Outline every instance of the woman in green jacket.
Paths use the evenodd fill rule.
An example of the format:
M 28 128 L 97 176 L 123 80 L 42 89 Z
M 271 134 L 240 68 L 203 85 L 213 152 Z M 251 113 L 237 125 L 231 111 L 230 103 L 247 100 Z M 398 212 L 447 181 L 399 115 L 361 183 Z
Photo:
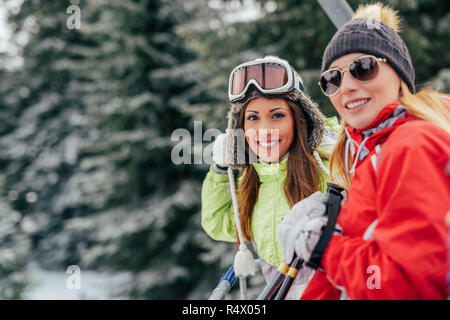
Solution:
M 283 261 L 283 249 L 277 237 L 277 229 L 282 220 L 294 204 L 319 190 L 325 191 L 329 173 L 322 160 L 327 160 L 336 140 L 338 129 L 337 118 L 325 119 L 317 106 L 304 92 L 302 80 L 295 70 L 284 60 L 274 57 L 267 57 L 238 65 L 231 74 L 228 93 L 231 106 L 228 116 L 228 132 L 217 137 L 213 147 L 213 163 L 203 183 L 202 190 L 202 227 L 214 240 L 237 242 L 237 233 L 227 172 L 228 166 L 239 171 L 237 194 L 239 221 L 245 240 L 251 241 L 260 258 L 265 279 L 269 282 L 270 276 Z M 306 283 L 312 274 L 311 270 L 304 269 L 295 280 L 287 298 L 299 298 L 302 290 L 302 284 Z

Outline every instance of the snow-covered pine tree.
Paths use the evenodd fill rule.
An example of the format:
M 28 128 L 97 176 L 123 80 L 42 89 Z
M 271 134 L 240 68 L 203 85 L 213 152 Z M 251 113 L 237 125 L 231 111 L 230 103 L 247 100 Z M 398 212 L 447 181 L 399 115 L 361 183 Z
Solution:
M 66 23 L 68 2 L 51 2 L 23 1 L 17 9 L 8 12 L 8 20 L 13 32 L 11 42 L 17 46 L 22 64 L 9 73 L 8 78 L 3 81 L 8 95 L 2 102 L 9 113 L 9 127 L 7 131 L 2 131 L 0 142 L 0 156 L 4 177 L 1 193 L 19 215 L 18 225 L 28 235 L 31 242 L 30 255 L 26 258 L 36 261 L 44 268 L 64 271 L 66 266 L 79 262 L 83 242 L 76 234 L 65 230 L 64 225 L 65 221 L 84 212 L 83 203 L 77 198 L 77 190 L 68 186 L 69 178 L 74 172 L 79 163 L 80 155 L 83 145 L 89 141 L 85 109 L 80 100 L 80 83 L 86 80 L 82 77 L 71 73 L 70 66 L 77 63 L 80 58 L 77 48 L 90 45 L 84 44 L 79 32 L 68 29 Z
M 133 279 L 125 289 L 126 294 L 134 298 L 165 299 L 180 298 L 206 298 L 218 279 L 220 273 L 232 259 L 232 253 L 226 263 L 220 264 L 222 253 L 231 247 L 220 243 L 211 255 L 210 250 L 217 245 L 200 229 L 200 188 L 208 165 L 174 165 L 170 154 L 175 143 L 170 138 L 175 129 L 184 128 L 193 133 L 194 120 L 198 120 L 193 108 L 215 100 L 205 89 L 201 72 L 196 67 L 195 54 L 187 49 L 183 40 L 175 30 L 188 20 L 197 7 L 194 1 L 147 0 L 138 2 L 108 1 L 97 1 L 95 11 L 99 14 L 81 29 L 97 42 L 98 49 L 86 53 L 83 72 L 92 80 L 83 96 L 84 104 L 88 106 L 99 135 L 86 151 L 87 157 L 80 163 L 87 173 L 83 183 L 90 184 L 87 199 L 95 209 L 91 214 L 67 223 L 70 229 L 82 232 L 89 241 L 87 252 L 82 258 L 83 265 L 104 270 L 132 272 Z
M 10 206 L 10 200 L 14 199 L 16 195 L 14 192 L 8 193 L 3 191 L 0 197 L 0 299 L 4 300 L 9 299 L 21 299 L 30 284 L 26 270 L 27 258 L 30 252 L 30 242 L 26 235 L 22 230 L 27 228 L 27 219 L 23 220 L 21 214 Z M 16 79 L 12 72 L 5 70 L 0 70 L 0 136 L 6 134 L 14 128 L 14 110 L 9 104 L 16 101 L 15 95 L 17 91 L 11 89 L 11 83 L 14 83 Z M 4 167 L 6 163 L 0 160 L 0 190 L 5 190 L 5 182 Z
M 234 246 L 214 242 L 200 229 L 200 185 L 208 165 L 174 165 L 171 160 L 171 150 L 175 143 L 170 138 L 174 129 L 185 128 L 193 132 L 194 108 L 214 100 L 201 83 L 203 75 L 196 69 L 195 54 L 185 48 L 183 40 L 176 32 L 176 28 L 184 23 L 197 8 L 195 1 L 148 0 L 144 1 L 97 1 L 79 3 L 82 18 L 80 29 L 68 29 L 66 24 L 70 2 L 24 2 L 16 13 L 11 13 L 10 22 L 14 28 L 14 40 L 25 35 L 28 39 L 22 46 L 23 65 L 16 72 L 21 85 L 11 89 L 21 93 L 14 103 L 16 120 L 13 127 L 1 140 L 5 177 L 5 194 L 13 192 L 12 206 L 27 222 L 27 231 L 32 242 L 31 258 L 43 268 L 64 271 L 68 265 L 75 264 L 86 270 L 124 272 L 132 276 L 129 284 L 112 294 L 134 298 L 207 298 L 221 273 L 232 261 Z

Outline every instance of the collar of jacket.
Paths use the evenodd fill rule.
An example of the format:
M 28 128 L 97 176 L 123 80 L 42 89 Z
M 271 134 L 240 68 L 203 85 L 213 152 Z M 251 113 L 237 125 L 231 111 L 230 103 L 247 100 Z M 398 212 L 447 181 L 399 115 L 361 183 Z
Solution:
M 263 162 L 260 158 L 258 158 L 256 163 L 252 163 L 259 177 L 261 182 L 273 179 L 277 177 L 279 173 L 285 173 L 287 167 L 288 155 L 284 156 L 280 162 L 274 163 L 267 163 Z
M 362 146 L 362 149 L 359 154 L 359 161 L 363 160 L 371 151 L 375 149 L 375 146 L 383 144 L 393 130 L 400 125 L 408 121 L 417 119 L 409 114 L 401 103 L 398 101 L 389 105 L 382 109 L 371 125 L 363 129 L 356 129 L 348 125 L 347 124 L 346 128 L 352 140 L 354 140 L 359 147 L 363 140 L 367 139 Z M 357 150 L 352 150 L 352 155 L 356 154 L 359 151 Z

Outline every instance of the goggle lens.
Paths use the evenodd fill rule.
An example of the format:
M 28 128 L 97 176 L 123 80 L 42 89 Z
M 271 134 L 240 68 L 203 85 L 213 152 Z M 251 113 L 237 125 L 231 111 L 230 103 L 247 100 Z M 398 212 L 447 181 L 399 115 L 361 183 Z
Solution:
M 271 63 L 273 64 L 265 64 L 265 66 L 264 89 L 272 89 L 279 88 L 283 86 L 287 83 L 288 79 L 288 75 L 286 71 L 285 67 L 281 66 L 282 65 L 275 64 Z
M 288 80 L 288 76 L 287 71 L 285 67 L 279 64 L 275 63 L 263 63 L 259 64 L 253 65 L 243 67 L 238 69 L 233 73 L 231 87 L 231 93 L 234 95 L 241 94 L 250 80 L 254 79 L 262 89 L 268 90 L 282 87 L 286 84 Z

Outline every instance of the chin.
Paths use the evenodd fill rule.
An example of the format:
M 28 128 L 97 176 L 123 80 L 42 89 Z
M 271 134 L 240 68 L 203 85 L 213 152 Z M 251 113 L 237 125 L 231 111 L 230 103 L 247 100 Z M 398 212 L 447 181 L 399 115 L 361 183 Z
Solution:
M 266 157 L 258 157 L 265 162 L 270 163 L 278 162 L 279 158 L 277 157 L 272 157 L 274 158 L 270 157 L 268 158 Z
M 279 162 L 279 160 L 283 157 L 286 152 L 282 153 L 278 153 L 272 156 L 262 155 L 258 155 L 259 158 L 265 162 L 270 163 L 274 163 Z
M 345 121 L 352 127 L 356 129 L 364 129 L 368 127 L 372 122 L 374 120 L 366 119 L 352 119 L 348 121 Z
M 259 152 L 258 155 L 258 159 L 259 157 L 262 161 L 270 163 L 274 162 L 278 162 L 279 158 L 279 154 L 277 151 L 276 154 L 271 155 L 270 153 L 268 154 L 263 152 Z M 274 151 L 273 153 L 275 153 Z

